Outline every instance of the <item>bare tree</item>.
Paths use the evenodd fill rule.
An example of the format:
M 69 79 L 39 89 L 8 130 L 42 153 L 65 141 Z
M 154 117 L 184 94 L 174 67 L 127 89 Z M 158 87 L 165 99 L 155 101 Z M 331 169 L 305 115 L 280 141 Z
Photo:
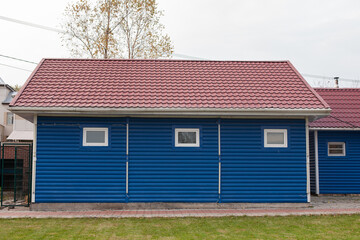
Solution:
M 163 12 L 158 10 L 158 6 L 155 0 L 98 0 L 95 4 L 91 4 L 88 0 L 79 0 L 75 3 L 67 6 L 64 13 L 65 19 L 62 25 L 64 32 L 62 35 L 62 41 L 70 50 L 72 55 L 76 57 L 103 58 L 149 58 L 170 57 L 173 52 L 173 47 L 169 35 L 163 34 L 164 26 L 159 22 Z

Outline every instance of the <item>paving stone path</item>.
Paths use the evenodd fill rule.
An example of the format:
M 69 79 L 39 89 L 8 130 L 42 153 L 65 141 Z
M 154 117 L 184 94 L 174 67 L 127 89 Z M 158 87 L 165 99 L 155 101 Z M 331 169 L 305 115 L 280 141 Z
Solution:
M 322 215 L 345 214 L 360 214 L 360 196 L 355 197 L 312 197 L 312 203 L 305 207 L 292 207 L 288 203 L 289 207 L 281 208 L 274 208 L 272 204 L 267 204 L 255 205 L 257 204 L 247 205 L 250 207 L 243 209 L 183 209 L 171 210 L 167 209 L 161 210 L 114 210 L 92 211 L 31 211 L 27 208 L 4 209 L 0 210 L 0 218 L 88 218 L 115 218 L 138 217 L 212 217 L 235 216 L 277 216 L 300 215 Z

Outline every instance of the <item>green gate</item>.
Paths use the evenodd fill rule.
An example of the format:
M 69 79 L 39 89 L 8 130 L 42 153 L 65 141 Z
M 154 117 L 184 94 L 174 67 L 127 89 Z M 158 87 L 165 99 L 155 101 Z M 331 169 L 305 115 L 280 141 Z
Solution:
M 29 206 L 31 202 L 31 187 L 32 159 L 32 144 L 28 143 L 10 143 L 6 142 L 1 144 L 1 207 L 25 206 Z

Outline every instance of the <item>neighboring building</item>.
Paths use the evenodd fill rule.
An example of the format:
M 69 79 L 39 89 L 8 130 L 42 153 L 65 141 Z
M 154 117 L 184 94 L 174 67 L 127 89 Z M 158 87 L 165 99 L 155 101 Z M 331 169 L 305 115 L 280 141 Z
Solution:
M 32 123 L 27 120 L 23 118 L 18 115 L 14 114 L 13 126 L 13 130 L 7 138 L 8 141 L 14 141 L 25 142 L 29 142 L 33 140 L 33 123 Z
M 311 176 L 312 193 L 321 194 L 360 194 L 360 88 L 320 88 L 315 90 L 330 106 L 332 110 L 331 115 L 313 122 L 310 124 L 311 160 Z
M 310 202 L 310 175 L 308 143 L 308 121 L 328 115 L 331 109 L 308 84 L 288 61 L 192 61 L 170 60 L 106 60 L 84 59 L 45 59 L 39 64 L 21 91 L 11 103 L 11 111 L 35 123 L 35 134 L 33 164 L 33 203 L 113 203 L 146 202 Z
M 1 142 L 8 141 L 32 141 L 33 137 L 33 124 L 30 122 L 12 113 L 8 109 L 10 103 L 17 93 L 11 86 L 7 84 L 0 78 L 0 99 L 3 99 L 0 109 L 0 134 Z
M 0 141 L 6 141 L 6 138 L 9 136 L 13 129 L 14 114 L 8 110 L 8 106 L 11 101 L 13 96 L 16 92 L 11 86 L 7 84 L 0 78 L 0 100 L 2 103 L 0 106 Z

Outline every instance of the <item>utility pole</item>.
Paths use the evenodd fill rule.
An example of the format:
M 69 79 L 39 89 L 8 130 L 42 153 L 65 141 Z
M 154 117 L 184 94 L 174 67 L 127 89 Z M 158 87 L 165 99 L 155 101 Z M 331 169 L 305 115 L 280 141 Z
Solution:
M 335 83 L 335 88 L 339 88 L 339 77 L 334 77 Z

